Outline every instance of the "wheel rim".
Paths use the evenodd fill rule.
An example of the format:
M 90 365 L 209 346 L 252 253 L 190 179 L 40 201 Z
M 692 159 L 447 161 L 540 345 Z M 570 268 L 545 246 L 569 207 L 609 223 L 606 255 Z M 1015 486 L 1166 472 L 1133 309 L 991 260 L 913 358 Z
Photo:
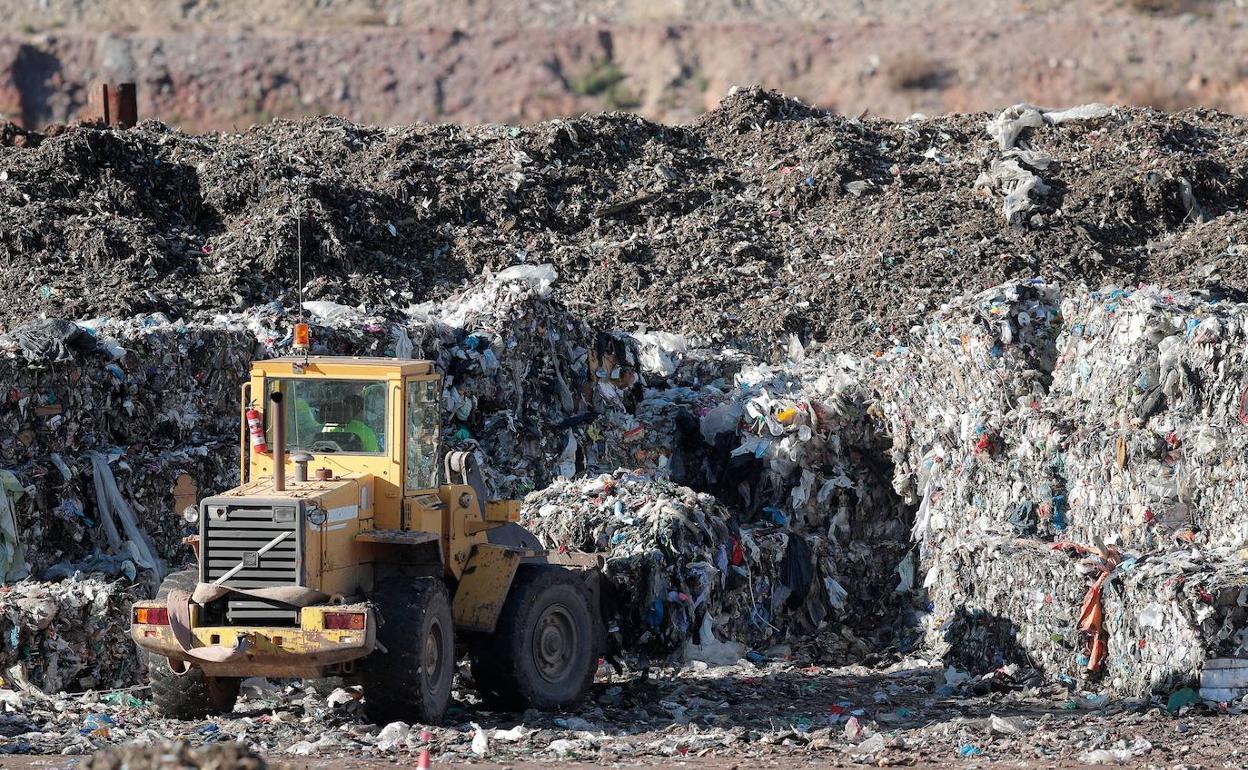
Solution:
M 441 628 L 439 622 L 434 621 L 431 625 L 424 641 L 423 649 L 422 666 L 427 682 L 433 683 L 439 680 L 444 654 Z
M 565 678 L 571 668 L 578 641 L 576 627 L 569 609 L 561 604 L 552 604 L 543 611 L 536 622 L 532 639 L 532 656 L 536 670 L 543 679 L 551 683 L 556 683 Z

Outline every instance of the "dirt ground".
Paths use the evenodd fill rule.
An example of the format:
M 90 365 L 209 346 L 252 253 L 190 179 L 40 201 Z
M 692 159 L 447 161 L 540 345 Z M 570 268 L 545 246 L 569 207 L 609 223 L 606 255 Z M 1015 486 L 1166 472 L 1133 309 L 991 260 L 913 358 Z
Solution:
M 184 740 L 198 752 L 214 752 L 239 738 L 272 764 L 305 770 L 349 770 L 414 765 L 422 749 L 429 748 L 434 767 L 464 765 L 482 768 L 595 767 L 781 768 L 871 766 L 942 767 L 1071 767 L 1121 765 L 1178 768 L 1241 767 L 1248 758 L 1241 744 L 1248 720 L 1236 705 L 1220 710 L 1165 698 L 1117 700 L 1046 682 L 1032 671 L 1004 670 L 950 684 L 951 670 L 906 660 L 888 667 L 830 667 L 792 662 L 692 668 L 601 678 L 582 707 L 566 714 L 489 712 L 470 689 L 459 687 L 443 724 L 423 735 L 421 725 L 369 725 L 353 698 L 318 695 L 296 684 L 251 686 L 232 715 L 198 722 L 163 720 L 144 705 L 110 707 L 97 695 L 63 697 L 5 716 L 0 744 L 0 770 L 67 767 L 94 750 L 114 752 L 126 744 Z M 473 746 L 479 733 L 486 737 L 485 746 Z

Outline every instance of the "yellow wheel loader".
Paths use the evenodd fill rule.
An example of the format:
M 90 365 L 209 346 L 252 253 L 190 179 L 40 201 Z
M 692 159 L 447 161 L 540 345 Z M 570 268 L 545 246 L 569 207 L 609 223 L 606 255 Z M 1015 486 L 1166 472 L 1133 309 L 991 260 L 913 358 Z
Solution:
M 348 677 L 362 682 L 366 711 L 373 720 L 438 722 L 447 705 L 458 659 L 468 656 L 477 688 L 492 705 L 510 709 L 563 707 L 581 701 L 591 684 L 604 636 L 598 609 L 599 570 L 546 551 L 518 524 L 519 502 L 489 500 L 480 473 L 467 453 L 440 451 L 442 378 L 428 361 L 311 356 L 256 361 L 242 393 L 240 487 L 204 499 L 184 514 L 199 531 L 187 539 L 197 555 L 198 568 L 168 576 L 154 600 L 134 604 L 131 634 L 147 661 L 154 702 L 169 717 L 194 718 L 231 711 L 243 677 L 305 678 Z

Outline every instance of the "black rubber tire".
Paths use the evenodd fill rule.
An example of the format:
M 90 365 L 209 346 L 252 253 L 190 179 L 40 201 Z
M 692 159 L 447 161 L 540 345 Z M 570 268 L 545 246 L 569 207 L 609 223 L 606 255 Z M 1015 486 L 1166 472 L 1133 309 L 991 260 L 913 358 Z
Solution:
M 152 700 L 157 711 L 165 717 L 192 720 L 230 713 L 237 700 L 242 678 L 205 676 L 202 670 L 190 665 L 184 673 L 178 674 L 173 671 L 167 658 L 140 648 L 139 652 L 147 665 Z M 156 601 L 165 602 L 171 589 L 193 592 L 198 581 L 198 571 L 193 569 L 169 574 L 162 583 L 156 595 Z
M 518 571 L 493 634 L 474 636 L 469 645 L 473 679 L 480 695 L 492 706 L 515 711 L 531 708 L 550 710 L 571 706 L 583 700 L 593 682 L 600 643 L 591 609 L 590 593 L 583 580 L 567 569 L 548 565 L 524 565 Z
M 440 723 L 449 701 L 456 664 L 453 621 L 447 589 L 442 580 L 435 578 L 388 578 L 378 584 L 373 596 L 379 615 L 378 648 L 362 662 L 360 678 L 363 687 L 365 712 L 373 722 L 383 725 L 395 721 Z

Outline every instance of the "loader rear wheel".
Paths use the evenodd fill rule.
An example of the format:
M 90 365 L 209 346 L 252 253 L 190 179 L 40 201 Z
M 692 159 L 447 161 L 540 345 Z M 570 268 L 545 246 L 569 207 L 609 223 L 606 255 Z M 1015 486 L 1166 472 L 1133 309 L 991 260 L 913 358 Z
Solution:
M 190 720 L 232 712 L 239 693 L 241 679 L 229 677 L 208 677 L 197 667 L 181 664 L 182 673 L 175 673 L 170 661 L 162 656 L 140 649 L 140 653 L 147 665 L 152 699 L 157 711 L 166 717 Z M 170 574 L 162 583 L 156 595 L 156 601 L 166 602 L 171 588 L 193 592 L 198 581 L 198 572 L 193 569 Z
M 555 709 L 575 704 L 583 699 L 592 683 L 597 661 L 597 639 L 591 614 L 589 593 L 583 581 L 564 568 L 544 565 L 529 565 L 521 568 L 514 580 L 494 633 L 474 638 L 470 644 L 473 677 L 482 696 L 492 705 L 511 710 L 528 708 Z
M 361 673 L 365 711 L 374 722 L 381 724 L 397 721 L 435 723 L 440 721 L 449 701 L 456 660 L 453 623 L 447 589 L 441 580 L 434 578 L 393 578 L 381 582 L 376 589 L 373 598 L 380 615 L 376 650 L 363 661 Z

